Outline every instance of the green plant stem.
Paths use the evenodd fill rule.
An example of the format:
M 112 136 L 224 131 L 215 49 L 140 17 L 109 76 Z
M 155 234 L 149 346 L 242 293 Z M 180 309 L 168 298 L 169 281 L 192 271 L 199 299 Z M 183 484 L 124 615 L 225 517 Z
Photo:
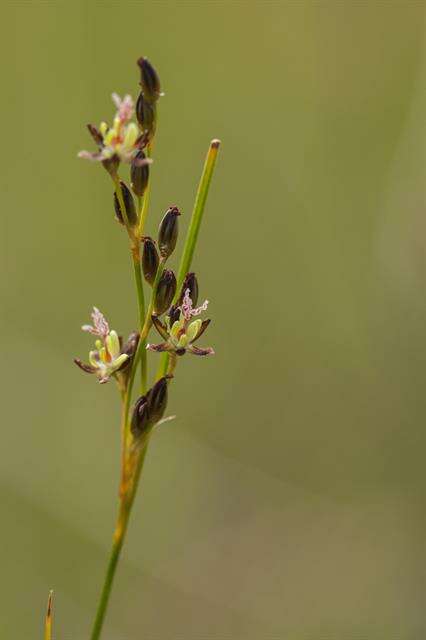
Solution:
M 160 262 L 153 285 L 150 303 L 146 313 L 140 265 L 140 246 L 139 239 L 143 231 L 149 203 L 149 184 L 142 205 L 137 234 L 130 228 L 124 204 L 118 175 L 113 178 L 116 193 L 130 239 L 138 299 L 139 310 L 140 334 L 138 346 L 134 356 L 126 391 L 123 395 L 122 436 L 123 458 L 122 463 L 124 469 L 127 446 L 130 440 L 129 427 L 129 412 L 135 376 L 139 361 L 142 363 L 145 378 L 142 382 L 142 388 L 146 389 L 146 340 L 152 325 L 152 316 L 158 284 L 165 267 L 165 260 Z M 106 574 L 91 635 L 91 640 L 99 640 L 108 605 L 115 574 L 128 527 L 129 521 L 146 455 L 149 441 L 148 437 L 138 457 L 130 489 L 121 495 L 119 512 Z M 213 140 L 210 144 L 197 192 L 193 210 L 177 278 L 178 286 L 174 303 L 176 301 L 185 276 L 190 267 L 197 240 L 205 205 L 220 143 L 218 140 Z M 173 374 L 176 364 L 176 354 L 163 360 L 159 372 L 163 376 L 166 372 Z
M 138 486 L 138 483 L 146 456 L 148 442 L 147 440 L 140 454 L 130 495 L 126 498 L 123 498 L 121 502 L 111 550 L 104 582 L 91 635 L 91 640 L 99 640 L 109 600 L 117 566 L 125 539 L 131 513 Z
M 214 139 L 210 143 L 199 183 L 189 226 L 186 237 L 178 272 L 176 294 L 173 303 L 176 303 L 185 277 L 190 269 L 204 211 L 210 185 L 214 170 L 220 144 L 220 140 Z M 157 379 L 163 377 L 168 368 L 169 358 L 169 353 L 163 353 L 160 362 L 157 373 Z
M 211 141 L 206 157 L 197 192 L 191 217 L 190 223 L 185 241 L 177 278 L 177 286 L 175 302 L 178 298 L 183 281 L 190 268 L 197 240 L 213 173 L 217 157 L 220 144 L 219 140 L 215 139 Z
M 135 275 L 136 285 L 138 296 L 139 318 L 139 331 L 142 331 L 145 319 L 145 303 L 141 270 L 140 254 L 138 251 L 138 255 L 136 258 L 133 254 L 133 264 Z M 147 387 L 147 378 L 148 374 L 147 367 L 147 356 L 146 351 L 141 354 L 141 392 L 144 393 Z
M 142 206 L 139 206 L 140 215 L 139 216 L 138 233 L 138 237 L 142 238 L 149 207 L 151 186 L 151 171 L 149 174 L 148 181 L 145 192 L 143 197 Z M 152 148 L 152 144 L 150 143 L 147 148 L 147 154 L 146 152 L 147 159 L 151 157 Z
M 145 318 L 145 303 L 143 285 L 140 263 L 139 252 L 132 253 L 132 259 L 134 271 L 136 287 L 137 291 L 138 303 L 139 329 L 140 331 L 143 325 Z
M 98 640 L 100 635 L 108 604 L 112 586 L 119 558 L 124 541 L 133 504 L 146 453 L 148 440 L 139 456 L 132 482 L 130 493 L 121 495 L 120 507 L 112 546 L 106 574 L 91 635 L 91 640 Z M 156 291 L 159 281 L 164 270 L 165 262 L 161 260 L 153 285 L 151 299 L 141 332 L 137 350 L 133 359 L 131 371 L 126 391 L 123 397 L 122 432 L 122 473 L 125 468 L 125 455 L 129 435 L 128 422 L 130 405 L 135 376 L 139 361 L 146 352 L 146 339 L 152 324 L 152 316 Z M 121 478 L 121 488 L 125 478 Z
M 138 198 L 139 214 L 139 218 L 137 234 L 139 249 L 140 253 L 140 242 L 143 237 L 145 224 L 148 213 L 150 195 L 151 177 L 149 173 L 148 182 L 143 199 Z M 141 394 L 145 393 L 147 389 L 148 363 L 146 351 L 141 353 Z M 142 284 L 141 267 L 141 257 L 139 253 L 139 258 L 138 262 L 139 268 L 139 274 L 141 278 L 141 282 Z M 147 150 L 147 157 L 150 158 L 151 149 L 151 145 L 148 145 Z M 142 331 L 144 320 L 144 316 L 140 320 L 140 331 Z M 144 309 L 144 314 L 145 316 L 145 307 Z
M 136 462 L 135 470 L 129 494 L 122 496 L 111 550 L 104 582 L 91 635 L 91 640 L 99 640 L 108 605 L 114 579 L 121 552 L 125 539 L 132 510 L 145 460 L 149 442 L 149 434 L 145 442 Z M 170 359 L 168 374 L 173 374 L 175 369 L 177 360 L 174 353 Z
M 120 185 L 120 180 L 117 173 L 113 178 L 115 188 L 115 192 L 125 221 L 125 225 L 129 236 L 131 253 L 137 293 L 139 325 L 139 331 L 141 331 L 145 320 L 145 302 L 141 267 L 140 244 L 137 234 L 135 235 L 129 224 Z M 147 380 L 147 357 L 145 352 L 141 356 L 141 388 L 143 393 L 146 388 Z
M 144 353 L 146 358 L 146 339 L 151 328 L 152 324 L 152 316 L 154 309 L 154 305 L 155 297 L 159 281 L 163 273 L 165 266 L 165 262 L 162 258 L 159 265 L 152 288 L 151 300 L 147 311 L 144 324 L 141 331 L 138 346 L 134 356 L 128 383 L 126 396 L 125 413 L 124 411 L 126 428 L 128 428 L 128 420 L 130 404 L 134 382 L 135 374 L 139 360 Z

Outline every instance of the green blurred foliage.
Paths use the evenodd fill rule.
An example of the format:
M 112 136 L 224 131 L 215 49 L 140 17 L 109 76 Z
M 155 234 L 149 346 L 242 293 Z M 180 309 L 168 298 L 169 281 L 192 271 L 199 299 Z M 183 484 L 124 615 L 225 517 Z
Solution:
M 96 303 L 120 332 L 129 333 L 136 321 L 133 280 L 123 232 L 113 220 L 111 184 L 101 168 L 76 159 L 77 151 L 91 145 L 84 123 L 111 117 L 110 92 L 137 92 L 136 57 L 147 54 L 159 70 L 166 95 L 161 100 L 149 228 L 153 234 L 164 209 L 173 203 L 183 208 L 182 231 L 186 227 L 205 152 L 212 136 L 223 142 L 194 264 L 214 322 L 203 340 L 217 349 L 215 359 L 181 361 L 169 409 L 179 417 L 160 431 L 152 443 L 122 565 L 117 575 L 104 640 L 228 640 L 398 638 L 417 640 L 425 635 L 425 464 L 426 372 L 425 59 L 424 3 L 420 1 L 150 1 L 98 2 L 7 2 L 3 8 L 2 249 L 2 364 L 3 416 L 1 469 L 2 547 L 0 638 L 39 638 L 48 588 L 54 588 L 57 639 L 86 639 L 103 573 L 115 515 L 118 472 L 118 404 L 113 384 L 102 387 L 73 367 L 72 356 L 85 356 L 90 342 L 79 329 Z

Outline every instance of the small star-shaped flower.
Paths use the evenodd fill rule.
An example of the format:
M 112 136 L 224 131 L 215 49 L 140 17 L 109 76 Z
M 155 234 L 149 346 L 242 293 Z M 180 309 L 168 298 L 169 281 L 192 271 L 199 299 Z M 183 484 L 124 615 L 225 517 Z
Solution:
M 207 309 L 208 302 L 207 300 L 199 307 L 193 309 L 193 304 L 190 294 L 190 289 L 186 289 L 181 305 L 178 307 L 179 313 L 179 317 L 170 327 L 170 316 L 166 316 L 165 325 L 157 316 L 153 315 L 152 318 L 153 323 L 159 333 L 163 338 L 165 342 L 158 344 L 148 344 L 147 349 L 158 352 L 173 352 L 179 355 L 183 355 L 187 352 L 200 356 L 213 355 L 214 351 L 211 347 L 205 348 L 200 348 L 194 345 L 210 323 L 210 319 L 202 321 L 201 319 L 192 320 L 192 318 L 199 315 Z
M 83 325 L 81 330 L 90 333 L 98 338 L 95 343 L 96 349 L 89 352 L 89 363 L 85 363 L 76 357 L 74 361 L 83 371 L 96 375 L 100 383 L 107 383 L 110 377 L 126 366 L 130 356 L 126 351 L 126 346 L 122 351 L 119 337 L 115 330 L 110 330 L 109 325 L 104 315 L 95 306 L 91 315 L 92 319 L 93 325 Z
M 131 96 L 127 95 L 122 98 L 117 94 L 113 92 L 112 99 L 117 109 L 113 124 L 110 128 L 106 122 L 102 122 L 98 128 L 93 125 L 88 125 L 89 131 L 98 147 L 98 152 L 81 151 L 78 155 L 80 158 L 107 163 L 110 161 L 118 163 L 121 161 L 126 162 L 135 162 L 138 167 L 144 164 L 148 164 L 152 161 L 147 158 L 137 160 L 135 157 L 143 141 L 143 137 L 140 133 L 137 124 L 132 121 L 134 110 L 134 105 Z

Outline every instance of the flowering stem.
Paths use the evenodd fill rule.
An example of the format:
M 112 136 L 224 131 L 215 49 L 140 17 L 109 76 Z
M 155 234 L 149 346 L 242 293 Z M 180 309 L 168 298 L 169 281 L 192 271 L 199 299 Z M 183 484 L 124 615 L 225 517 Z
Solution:
M 146 354 L 146 339 L 152 324 L 151 318 L 154 308 L 154 304 L 157 287 L 165 266 L 166 261 L 162 260 L 159 265 L 152 289 L 151 299 L 140 335 L 138 346 L 132 361 L 131 370 L 126 391 L 123 397 L 122 430 L 122 474 L 120 490 L 120 508 L 106 575 L 101 594 L 94 624 L 92 631 L 91 640 L 98 640 L 100 635 L 108 603 L 113 581 L 124 540 L 132 507 L 136 493 L 139 479 L 145 458 L 148 442 L 146 442 L 138 457 L 130 488 L 126 488 L 127 479 L 126 474 L 126 467 L 129 436 L 129 412 L 133 386 L 139 360 Z
M 190 269 L 195 248 L 203 215 L 211 181 L 213 174 L 220 144 L 220 140 L 214 138 L 210 143 L 197 191 L 191 218 L 185 241 L 177 278 L 177 285 L 175 297 L 173 303 L 175 304 L 179 296 L 184 279 Z M 163 352 L 157 374 L 157 379 L 163 377 L 168 368 L 169 358 L 169 354 Z
M 133 264 L 138 298 L 139 314 L 139 330 L 142 331 L 145 319 L 145 303 L 142 278 L 141 270 L 140 251 L 139 243 L 137 243 L 137 247 L 132 252 Z M 141 354 L 141 390 L 143 394 L 146 389 L 147 381 L 147 354 L 145 352 Z
M 146 219 L 148 213 L 150 194 L 150 187 L 151 183 L 150 174 L 148 175 L 148 181 L 141 205 L 141 198 L 138 198 L 139 212 L 139 221 L 137 233 L 138 243 L 138 248 L 140 253 L 140 242 L 143 236 Z M 144 394 L 147 389 L 147 357 L 146 350 L 144 350 L 141 355 L 141 393 Z M 140 318 L 140 331 L 142 331 L 145 312 L 145 306 L 144 304 L 143 314 Z M 140 266 L 141 262 L 139 252 L 138 265 L 138 270 L 141 281 L 141 289 L 142 287 L 142 279 Z M 147 145 L 147 158 L 150 158 L 151 145 Z
M 140 251 L 139 247 L 135 247 L 132 251 L 132 258 L 138 299 L 139 319 L 139 328 L 141 329 L 143 325 L 145 317 L 145 303 L 141 270 L 140 265 Z
M 128 496 L 123 497 L 121 501 L 116 526 L 105 578 L 91 635 L 91 640 L 98 640 L 100 636 L 109 600 L 118 562 L 124 542 L 128 526 L 130 516 L 137 490 L 138 482 L 146 456 L 148 440 L 140 453 L 133 482 Z
M 144 231 L 145 224 L 148 212 L 150 198 L 151 180 L 151 172 L 148 177 L 148 181 L 145 192 L 143 197 L 142 206 L 139 207 L 140 211 L 139 218 L 138 232 L 137 234 L 139 238 L 142 238 Z M 150 159 L 152 147 L 152 143 L 151 142 L 147 147 L 146 157 Z
M 121 498 L 120 506 L 113 541 L 106 574 L 91 636 L 91 640 L 98 640 L 100 636 L 118 563 L 128 527 L 130 517 L 138 487 L 140 478 L 145 460 L 149 442 L 149 434 L 137 458 L 130 486 Z M 130 380 L 129 378 L 129 386 L 125 398 L 123 410 L 123 425 L 126 426 L 126 420 L 128 415 L 129 403 L 129 399 L 131 395 Z M 176 354 L 171 354 L 167 373 L 172 375 L 175 369 L 177 360 Z M 153 310 L 153 303 L 156 286 L 161 275 L 159 275 L 153 287 L 153 294 L 150 306 L 148 312 Z M 133 372 L 137 369 L 136 353 L 133 365 Z M 145 338 L 149 330 L 147 322 L 144 327 L 146 333 Z M 164 263 L 160 263 L 161 273 L 164 269 Z M 124 458 L 122 462 L 124 470 L 126 462 Z M 126 440 L 126 432 L 122 435 Z M 152 316 L 147 314 L 147 319 Z M 123 477 L 122 482 L 127 480 Z M 134 380 L 134 373 L 131 379 Z M 123 445 L 126 446 L 125 440 Z
M 142 276 L 141 271 L 140 248 L 139 236 L 134 234 L 133 230 L 130 228 L 128 220 L 118 174 L 114 175 L 113 180 L 115 187 L 115 192 L 124 218 L 130 241 L 132 258 L 137 293 L 139 320 L 139 329 L 141 332 L 145 319 L 145 303 Z M 142 393 L 146 389 L 147 379 L 147 360 L 146 353 L 141 355 L 141 385 Z
M 151 318 L 154 308 L 154 304 L 157 287 L 165 267 L 165 262 L 163 258 L 159 264 L 153 285 L 150 303 L 146 315 L 144 324 L 141 331 L 138 346 L 133 358 L 132 365 L 127 388 L 125 412 L 125 422 L 127 425 L 131 398 L 136 370 L 140 358 L 145 355 L 146 358 L 146 339 L 153 323 Z

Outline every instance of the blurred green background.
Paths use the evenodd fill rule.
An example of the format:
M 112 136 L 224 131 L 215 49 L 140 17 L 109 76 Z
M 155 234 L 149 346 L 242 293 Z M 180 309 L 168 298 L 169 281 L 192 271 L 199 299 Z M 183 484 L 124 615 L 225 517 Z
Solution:
M 114 385 L 99 386 L 71 363 L 74 356 L 85 357 L 91 342 L 80 330 L 95 303 L 119 331 L 129 333 L 136 321 L 133 279 L 123 230 L 113 221 L 111 184 L 101 167 L 76 159 L 79 149 L 93 148 L 84 124 L 112 117 L 111 91 L 137 93 L 136 57 L 147 54 L 159 71 L 166 95 L 161 100 L 149 230 L 154 233 L 164 209 L 173 202 L 182 207 L 184 234 L 208 141 L 218 136 L 223 142 L 194 264 L 213 322 L 202 343 L 215 346 L 216 358 L 181 360 L 169 407 L 178 417 L 154 437 L 105 628 L 104 640 L 280 640 L 419 639 L 425 636 L 426 541 L 425 470 L 426 373 L 425 46 L 425 2 L 363 1 L 185 1 L 129 2 L 8 2 L 3 6 L 2 253 L 2 357 L 1 535 L 0 638 L 40 638 L 47 591 L 54 587 L 57 640 L 86 640 L 103 574 L 115 516 L 118 473 L 118 404 Z

